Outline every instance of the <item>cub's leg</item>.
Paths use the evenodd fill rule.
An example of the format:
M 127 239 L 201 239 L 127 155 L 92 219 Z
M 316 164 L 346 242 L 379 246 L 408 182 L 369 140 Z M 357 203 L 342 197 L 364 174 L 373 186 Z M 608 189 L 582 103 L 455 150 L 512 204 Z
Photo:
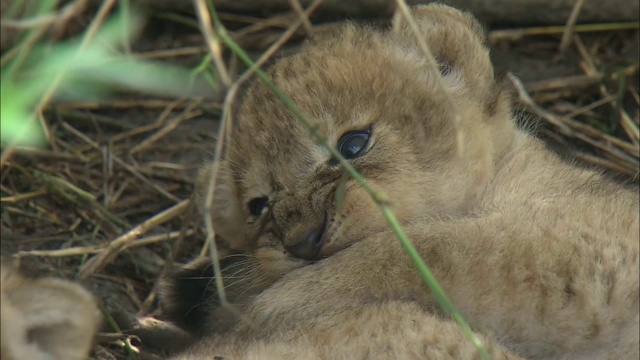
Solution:
M 455 323 L 426 312 L 416 304 L 410 302 L 390 301 L 391 302 L 361 304 L 352 310 L 316 318 L 316 325 L 310 325 L 298 331 L 272 334 L 271 339 L 253 339 L 247 334 L 238 333 L 229 335 L 207 338 L 184 354 L 178 356 L 173 360 L 190 360 L 211 359 L 218 356 L 228 359 L 394 359 L 429 359 L 433 360 L 466 359 L 480 359 L 480 355 Z M 495 360 L 521 358 L 510 353 L 490 338 L 478 334 L 488 352 Z
M 211 258 L 204 256 L 196 259 L 171 273 L 164 279 L 160 294 L 161 303 L 168 320 L 191 333 L 197 337 L 208 334 L 225 332 L 235 325 L 238 320 L 237 315 L 228 307 L 224 307 L 220 304 L 212 262 Z M 247 254 L 225 254 L 219 261 L 221 269 L 226 298 L 230 306 L 241 312 L 244 306 L 256 295 L 275 282 L 282 275 L 264 267 L 270 265 L 268 260 L 260 261 L 256 256 Z
M 479 330 L 490 330 L 503 343 L 524 356 L 539 358 L 606 358 L 614 350 L 628 358 L 638 358 L 639 279 L 638 274 L 638 219 L 632 214 L 585 222 L 584 214 L 551 204 L 542 204 L 525 213 L 516 209 L 508 209 L 483 217 L 446 222 L 417 224 L 405 229 L 418 250 L 454 303 Z M 259 295 L 248 309 L 254 325 L 244 330 L 265 338 L 282 331 L 294 331 L 316 323 L 330 314 L 342 313 L 356 309 L 363 303 L 398 299 L 414 301 L 435 312 L 438 308 L 411 262 L 393 234 L 384 233 L 357 243 L 321 262 L 292 272 Z M 338 316 L 336 322 L 323 322 L 327 329 L 340 323 Z

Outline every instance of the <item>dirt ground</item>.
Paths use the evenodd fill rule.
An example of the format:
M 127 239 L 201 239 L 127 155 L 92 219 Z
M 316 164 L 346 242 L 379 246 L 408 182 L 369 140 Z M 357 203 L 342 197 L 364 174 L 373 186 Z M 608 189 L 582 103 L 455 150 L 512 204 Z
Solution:
M 201 251 L 204 239 L 198 217 L 188 202 L 199 165 L 214 152 L 224 93 L 208 99 L 169 99 L 121 93 L 98 102 L 54 102 L 44 114 L 51 141 L 50 148 L 15 152 L 3 165 L 1 171 L 1 249 L 3 257 L 12 254 L 22 269 L 34 275 L 48 273 L 67 278 L 82 277 L 82 281 L 99 297 L 107 318 L 93 356 L 98 359 L 125 359 L 142 344 L 126 332 L 135 316 L 163 316 L 157 302 L 157 281 L 173 261 L 186 261 Z M 518 28 L 506 25 L 489 29 L 489 37 L 496 65 L 517 75 L 521 81 L 518 114 L 528 120 L 526 124 L 561 152 L 590 166 L 597 166 L 623 181 L 638 183 L 639 63 L 639 33 L 637 24 L 620 23 L 603 28 L 583 24 L 563 52 L 559 50 L 563 28 Z M 176 13 L 155 13 L 132 50 L 138 56 L 195 68 L 201 62 L 207 49 L 198 30 L 182 22 Z M 292 12 L 265 19 L 235 14 L 221 14 L 240 44 L 258 56 L 279 38 L 296 16 Z M 305 32 L 300 29 L 285 48 L 285 52 L 295 51 Z M 240 70 L 237 61 L 227 55 L 235 74 Z M 89 274 L 86 270 L 88 262 L 96 266 Z M 329 22 L 319 28 L 332 27 Z

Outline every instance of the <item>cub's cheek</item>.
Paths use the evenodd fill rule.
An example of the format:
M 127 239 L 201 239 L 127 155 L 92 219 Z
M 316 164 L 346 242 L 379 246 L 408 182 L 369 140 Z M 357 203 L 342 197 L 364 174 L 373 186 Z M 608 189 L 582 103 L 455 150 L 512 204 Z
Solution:
M 327 257 L 353 244 L 365 239 L 370 236 L 378 233 L 387 230 L 387 223 L 380 208 L 375 204 L 370 195 L 357 184 L 349 184 L 349 189 L 346 194 L 344 201 L 341 207 L 337 209 L 334 215 L 329 221 L 324 236 L 324 242 L 320 254 L 321 257 Z M 375 184 L 371 184 L 376 188 Z
M 259 264 L 259 274 L 261 278 L 260 280 L 270 285 L 284 275 L 307 264 L 307 262 L 293 257 L 286 252 L 283 246 L 276 246 L 258 248 L 254 255 Z

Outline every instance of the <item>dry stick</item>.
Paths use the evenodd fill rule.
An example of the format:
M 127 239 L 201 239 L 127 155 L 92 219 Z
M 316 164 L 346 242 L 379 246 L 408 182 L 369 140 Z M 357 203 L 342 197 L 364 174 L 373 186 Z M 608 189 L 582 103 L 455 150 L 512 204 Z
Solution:
M 255 62 L 255 64 L 248 69 L 236 80 L 227 93 L 223 106 L 222 118 L 228 117 L 232 117 L 232 106 L 240 87 L 248 78 L 254 74 L 256 68 L 260 68 L 291 38 L 302 24 L 301 18 L 298 18 L 259 58 Z M 321 5 L 324 0 L 316 0 L 302 13 L 306 18 Z M 217 152 L 214 161 L 220 161 L 219 156 Z M 227 128 L 227 136 L 230 135 L 229 132 L 231 128 L 230 124 Z M 213 176 L 211 177 L 215 179 L 217 177 Z
M 575 24 L 577 20 L 583 5 L 585 1 L 583 0 L 577 0 L 574 6 L 565 26 L 565 29 L 562 36 L 560 45 L 558 50 L 562 53 L 564 53 L 569 45 L 573 36 Z
M 615 171 L 619 173 L 627 175 L 631 177 L 635 180 L 638 176 L 638 172 L 623 166 L 615 162 L 586 153 L 578 151 L 572 151 L 571 155 L 580 160 L 602 167 Z
M 559 128 L 562 133 L 567 136 L 572 136 L 572 131 L 565 123 L 560 120 L 554 115 L 537 105 L 530 97 L 521 81 L 513 74 L 509 73 L 508 76 L 511 81 L 516 89 L 518 93 L 520 101 L 532 109 L 536 113 L 552 124 Z
M 180 199 L 149 179 L 138 171 L 132 166 L 128 164 L 118 157 L 114 155 L 113 160 L 141 181 L 149 186 L 155 190 L 169 200 L 177 203 Z
M 239 87 L 241 83 L 254 74 L 255 68 L 259 68 L 275 54 L 295 33 L 302 24 L 302 19 L 298 18 L 279 38 L 279 39 L 270 46 L 258 59 L 255 63 L 256 64 L 244 72 L 235 83 L 234 86 Z M 307 20 L 310 14 L 317 9 L 318 6 L 321 5 L 324 0 L 316 0 L 302 13 Z M 228 102 L 225 102 L 225 109 L 230 110 L 232 106 L 227 106 Z M 234 95 L 231 100 L 236 97 Z M 237 92 L 237 89 L 233 90 Z
M 312 33 L 312 26 L 310 21 L 308 17 L 305 13 L 299 1 L 300 0 L 288 0 L 291 7 L 298 16 L 306 32 L 309 37 Z
M 15 150 L 21 153 L 25 153 L 31 157 L 37 157 L 54 160 L 59 160 L 71 162 L 75 162 L 86 163 L 90 161 L 90 159 L 83 155 L 74 153 L 74 154 L 55 152 L 48 150 L 40 149 L 36 148 L 16 146 Z
M 602 98 L 590 104 L 580 108 L 576 109 L 565 115 L 565 117 L 569 118 L 573 118 L 579 115 L 581 115 L 590 111 L 596 108 L 606 104 L 616 99 L 616 96 L 612 95 L 612 96 Z
M 111 142 L 115 142 L 145 133 L 156 129 L 161 127 L 165 123 L 166 119 L 171 113 L 175 108 L 179 101 L 175 101 L 169 104 L 165 104 L 165 108 L 154 123 L 137 127 L 122 133 L 115 135 L 109 139 Z
M 32 192 L 26 193 L 13 195 L 0 198 L 0 203 L 5 203 L 14 204 L 22 201 L 29 200 L 43 196 L 47 195 L 47 191 L 45 190 L 39 190 Z
M 563 135 L 581 140 L 608 153 L 621 160 L 630 169 L 622 173 L 629 174 L 629 170 L 635 172 L 633 169 L 638 167 L 638 161 L 634 159 L 629 155 L 616 148 L 608 146 L 596 141 L 581 133 L 572 130 L 567 124 L 569 124 L 574 128 L 582 130 L 586 133 L 595 134 L 599 137 L 607 140 L 612 144 L 625 144 L 620 140 L 612 137 L 600 132 L 594 128 L 571 119 L 560 117 L 540 107 L 530 98 L 519 79 L 512 74 L 508 74 L 509 78 L 518 92 L 520 102 L 528 107 L 539 116 L 557 127 Z M 628 147 L 632 144 L 626 144 Z
M 548 35 L 561 34 L 566 30 L 565 26 L 551 26 L 547 27 L 534 27 L 517 29 L 499 30 L 490 31 L 488 38 L 491 43 L 496 43 L 497 41 L 504 40 L 516 41 L 526 36 Z M 599 32 L 606 31 L 621 30 L 640 29 L 640 22 L 623 22 L 619 23 L 587 24 L 575 25 L 573 29 L 574 33 Z
M 86 262 L 81 269 L 79 275 L 80 279 L 85 279 L 103 267 L 114 259 L 118 254 L 129 246 L 141 235 L 170 220 L 182 214 L 190 206 L 190 199 L 185 199 L 160 213 L 157 214 L 136 226 L 110 243 L 97 254 Z
M 18 214 L 18 215 L 35 219 L 39 221 L 49 222 L 58 225 L 63 225 L 58 219 L 50 216 L 46 216 L 27 212 L 17 208 L 11 206 L 7 206 L 6 209 L 8 213 Z M 37 208 L 38 210 L 42 210 L 41 208 Z M 41 212 L 44 213 L 44 211 Z
M 573 75 L 569 76 L 529 82 L 524 86 L 528 92 L 536 92 L 541 91 L 556 90 L 571 87 L 586 87 L 597 83 L 602 80 L 602 76 L 596 75 L 597 76 L 589 75 Z
M 111 195 L 113 192 L 115 186 L 109 186 L 109 183 L 114 184 L 110 181 L 113 176 L 113 160 L 112 143 L 110 140 L 106 145 L 102 147 L 102 170 L 103 174 L 102 178 L 103 200 L 103 204 L 107 209 L 111 201 Z
M 282 102 L 307 129 L 315 142 L 325 147 L 341 164 L 344 168 L 362 187 L 371 197 L 381 209 L 392 230 L 399 239 L 402 245 L 423 278 L 428 287 L 432 290 L 434 296 L 442 308 L 453 317 L 484 359 L 491 359 L 481 342 L 473 332 L 460 313 L 448 298 L 439 284 L 405 233 L 391 209 L 386 196 L 374 190 L 366 181 L 327 139 L 321 134 L 317 130 L 309 120 L 286 94 L 276 86 L 272 80 L 263 70 L 255 68 L 255 72 L 260 79 Z M 217 18 L 212 6 L 212 17 L 217 27 L 218 34 L 227 46 L 246 64 L 253 66 L 253 61 L 229 36 Z M 205 220 L 210 220 L 210 216 L 206 216 Z
M 614 111 L 619 111 L 621 125 L 631 140 L 636 145 L 640 145 L 640 130 L 620 104 L 619 109 L 618 108 L 618 101 L 610 103 Z M 589 53 L 578 35 L 575 35 L 573 39 L 576 46 L 580 54 L 584 61 L 586 66 L 583 70 L 589 75 L 600 75 L 595 64 Z M 606 97 L 610 96 L 604 84 L 600 84 L 599 89 L 601 96 Z
M 213 203 L 216 179 L 219 168 L 220 157 L 224 140 L 224 136 L 219 136 L 216 145 L 216 158 L 213 165 L 212 174 L 207 190 L 204 211 L 204 218 L 207 235 L 205 240 L 205 244 L 210 244 L 209 249 L 211 259 L 214 269 L 214 275 L 219 299 L 222 306 L 236 313 L 235 309 L 227 301 L 222 278 L 220 265 L 218 259 L 218 254 L 217 247 L 215 243 L 215 234 L 210 213 L 211 204 Z M 221 53 L 220 43 L 214 31 L 210 21 L 211 17 L 207 5 L 204 0 L 194 0 L 195 5 L 200 21 L 201 30 L 209 47 L 213 58 L 215 59 L 217 54 Z M 226 124 L 228 123 L 227 118 L 223 113 L 222 121 L 220 125 L 219 135 L 225 133 Z M 228 87 L 231 83 L 230 78 L 224 83 Z
M 136 292 L 134 287 L 130 279 L 126 278 L 124 278 L 125 288 L 125 293 L 126 293 L 128 297 L 137 309 L 139 309 L 142 307 L 142 303 Z
M 98 253 L 102 250 L 102 246 L 84 246 L 80 247 L 73 247 L 64 249 L 48 250 L 40 250 L 20 251 L 15 254 L 14 257 L 18 258 L 34 256 L 37 257 L 59 257 L 80 256 L 90 254 L 94 254 Z
M 128 164 L 117 156 L 113 155 L 112 154 L 111 159 L 117 163 L 141 181 L 146 184 L 171 201 L 176 202 L 180 201 L 180 199 L 163 188 L 143 175 L 132 166 Z M 97 143 L 90 139 L 85 135 L 67 123 L 63 121 L 62 125 L 64 128 L 84 141 L 96 150 L 101 152 L 100 147 Z
M 191 47 L 185 47 L 170 49 L 155 50 L 146 52 L 136 53 L 133 58 L 143 60 L 162 59 L 167 58 L 174 59 L 178 57 L 185 56 L 190 56 L 201 55 L 207 52 L 207 50 L 205 47 L 197 46 Z
M 581 108 L 577 109 L 566 115 L 562 116 L 558 116 L 545 110 L 539 111 L 541 109 L 529 96 L 523 86 L 517 78 L 511 79 L 519 93 L 520 97 L 520 102 L 529 107 L 540 116 L 552 123 L 560 122 L 567 125 L 571 128 L 582 132 L 610 143 L 633 155 L 638 158 L 638 152 L 640 148 L 636 145 L 624 141 L 620 139 L 607 134 L 589 125 L 572 119 L 574 117 L 615 100 L 616 96 L 612 95 L 601 99 Z
M 632 173 L 636 173 L 640 163 L 629 155 L 617 149 L 602 143 L 594 140 L 582 133 L 575 133 L 574 137 L 581 140 L 586 143 L 591 145 L 596 148 L 601 150 L 619 160 L 622 160 L 621 165 L 626 164 L 629 168 Z
M 213 32 L 213 29 L 210 17 L 204 15 L 208 14 L 206 0 L 194 0 L 194 5 L 199 20 L 200 28 L 205 38 L 206 43 L 215 65 L 221 77 L 223 84 L 227 87 L 231 85 L 231 80 L 222 57 L 222 51 L 219 42 L 216 41 L 217 38 Z
M 629 84 L 627 88 L 636 102 L 636 104 L 640 105 L 640 96 L 636 90 L 635 90 L 631 84 Z M 638 121 L 636 121 L 637 124 Z M 637 116 L 636 119 L 637 120 Z
M 248 35 L 266 30 L 272 27 L 284 28 L 289 26 L 288 25 L 291 21 L 292 15 L 288 13 L 284 15 L 278 15 L 256 22 L 251 25 L 241 29 L 235 32 L 232 36 L 234 40 L 238 41 L 243 37 Z
M 546 136 L 563 145 L 568 149 L 571 156 L 586 162 L 603 168 L 607 168 L 621 174 L 630 175 L 628 176 L 634 177 L 634 181 L 637 177 L 637 173 L 608 159 L 599 157 L 593 155 L 570 149 L 570 146 L 566 143 L 565 139 L 556 133 L 551 130 L 546 129 L 542 129 L 541 132 L 545 134 Z
M 639 147 L 638 146 L 624 141 L 620 139 L 607 134 L 591 126 L 578 121 L 576 121 L 567 117 L 564 117 L 560 120 L 572 128 L 580 131 L 591 136 L 598 138 L 615 146 L 620 148 L 631 155 L 636 157 L 640 156 L 638 155 Z
M 199 102 L 194 102 L 187 108 L 184 111 L 181 115 L 171 120 L 160 129 L 156 132 L 141 142 L 129 151 L 132 155 L 145 149 L 150 145 L 167 135 L 174 130 L 183 122 L 203 114 L 201 110 L 192 111 L 195 106 L 199 105 Z
M 620 120 L 623 127 L 625 131 L 629 137 L 635 145 L 640 145 L 640 129 L 636 123 L 632 121 L 630 116 L 624 109 L 620 108 Z
M 622 141 L 621 140 L 606 134 L 586 124 L 570 119 L 570 117 L 589 110 L 606 102 L 607 98 L 601 100 L 595 103 L 580 109 L 567 116 L 559 116 L 550 112 L 536 104 L 527 92 L 521 81 L 509 72 L 508 76 L 518 93 L 520 102 L 528 107 L 539 116 L 559 128 L 562 134 L 570 137 L 574 137 L 575 133 L 572 129 L 576 129 L 589 134 L 589 135 L 601 138 L 609 142 L 626 150 L 633 149 L 633 145 Z
M 61 152 L 59 148 L 66 150 L 66 151 L 75 155 L 85 163 L 91 162 L 91 157 L 85 156 L 82 152 L 86 150 L 76 148 L 70 144 L 59 138 L 56 138 L 54 142 L 51 143 L 53 148 L 55 148 L 54 152 L 60 153 Z

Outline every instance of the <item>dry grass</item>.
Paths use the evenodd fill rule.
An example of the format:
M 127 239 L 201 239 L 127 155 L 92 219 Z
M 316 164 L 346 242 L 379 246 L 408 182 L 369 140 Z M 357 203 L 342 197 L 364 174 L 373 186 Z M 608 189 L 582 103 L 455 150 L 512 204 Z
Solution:
M 230 111 L 236 92 L 231 92 L 224 102 L 224 93 L 211 99 L 167 99 L 125 94 L 95 102 L 55 102 L 44 109 L 42 119 L 47 126 L 50 147 L 43 149 L 20 149 L 3 162 L 0 176 L 2 253 L 16 253 L 25 267 L 33 271 L 52 271 L 66 277 L 83 277 L 104 300 L 105 313 L 119 324 L 104 331 L 115 333 L 102 336 L 95 356 L 102 359 L 124 358 L 136 343 L 118 329 L 127 329 L 127 320 L 136 315 L 160 315 L 156 301 L 158 278 L 174 259 L 183 259 L 200 251 L 205 235 L 189 204 L 196 171 L 203 158 L 210 157 L 216 143 L 219 120 L 224 110 Z M 566 27 L 494 30 L 489 37 L 495 51 L 522 80 L 513 79 L 523 115 L 540 119 L 537 126 L 541 135 L 587 164 L 601 167 L 631 181 L 638 181 L 639 161 L 638 24 L 583 25 L 575 26 L 569 21 Z M 292 0 L 292 11 L 267 18 L 259 18 L 235 14 L 221 14 L 236 40 L 264 64 L 284 47 L 284 51 L 295 51 L 297 41 L 311 31 L 320 32 L 332 27 L 333 23 L 313 24 Z M 170 13 L 156 15 L 141 39 L 132 45 L 132 54 L 137 57 L 187 65 L 195 68 L 216 44 L 205 44 L 197 31 L 197 19 Z M 225 52 L 219 52 L 215 64 L 233 79 L 250 77 L 237 60 Z M 187 20 L 183 26 L 174 19 Z

